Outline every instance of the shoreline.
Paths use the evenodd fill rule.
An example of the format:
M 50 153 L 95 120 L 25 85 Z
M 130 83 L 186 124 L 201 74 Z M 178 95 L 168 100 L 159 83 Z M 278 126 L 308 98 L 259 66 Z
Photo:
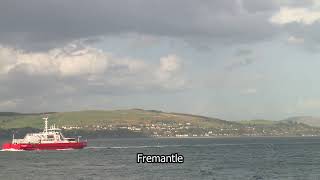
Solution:
M 320 137 L 320 135 L 314 136 L 297 136 L 293 135 L 291 136 L 217 136 L 201 137 L 191 137 L 193 136 L 187 137 L 151 137 L 149 138 L 162 139 L 169 139 L 173 138 L 178 139 L 199 139 L 214 138 L 212 139 L 221 138 L 274 138 L 272 137 L 277 138 L 286 137 L 284 138 L 293 137 Z
M 242 138 L 320 138 L 320 136 L 223 136 L 215 137 L 211 136 L 213 137 L 113 137 L 107 138 L 109 137 L 103 138 L 87 138 L 90 139 L 95 139 L 97 140 L 102 139 L 100 140 L 107 139 L 221 139 Z

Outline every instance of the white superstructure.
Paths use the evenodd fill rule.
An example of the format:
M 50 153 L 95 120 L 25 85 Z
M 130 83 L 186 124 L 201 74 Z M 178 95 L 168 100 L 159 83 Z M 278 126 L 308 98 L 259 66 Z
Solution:
M 48 117 L 43 118 L 45 121 L 45 126 L 43 132 L 35 133 L 27 133 L 23 139 L 14 139 L 14 137 L 13 136 L 12 143 L 12 144 L 31 143 L 29 144 L 42 143 L 57 143 L 70 142 L 74 142 L 76 141 L 75 138 L 65 138 L 61 132 L 61 129 L 57 128 L 54 124 L 48 129 Z

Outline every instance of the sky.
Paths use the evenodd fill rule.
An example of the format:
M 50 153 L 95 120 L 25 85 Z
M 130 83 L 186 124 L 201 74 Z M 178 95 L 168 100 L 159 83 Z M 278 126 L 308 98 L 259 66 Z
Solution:
M 320 116 L 320 35 L 320 2 L 316 0 L 206 0 L 199 1 L 189 0 L 54 0 L 1 0 L 0 5 L 0 111 L 28 112 L 67 111 L 98 109 L 120 109 L 141 108 L 204 115 L 229 120 L 265 119 L 280 120 L 288 117 L 305 115 Z

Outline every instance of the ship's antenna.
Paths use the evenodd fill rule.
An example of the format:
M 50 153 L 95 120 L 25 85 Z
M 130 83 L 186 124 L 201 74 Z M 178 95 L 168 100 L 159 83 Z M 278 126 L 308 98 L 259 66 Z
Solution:
M 47 133 L 48 129 L 48 116 L 43 118 L 41 118 L 45 120 L 45 125 L 44 132 Z

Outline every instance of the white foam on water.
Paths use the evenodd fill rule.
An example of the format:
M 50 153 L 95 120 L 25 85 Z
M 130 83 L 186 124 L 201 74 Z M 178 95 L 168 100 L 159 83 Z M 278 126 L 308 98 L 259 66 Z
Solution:
M 76 150 L 72 148 L 68 148 L 66 149 L 54 149 L 56 150 L 61 151 L 65 151 Z
M 25 151 L 25 150 L 11 149 L 1 149 L 0 151 L 4 151 L 2 152 L 9 151 L 16 152 Z

